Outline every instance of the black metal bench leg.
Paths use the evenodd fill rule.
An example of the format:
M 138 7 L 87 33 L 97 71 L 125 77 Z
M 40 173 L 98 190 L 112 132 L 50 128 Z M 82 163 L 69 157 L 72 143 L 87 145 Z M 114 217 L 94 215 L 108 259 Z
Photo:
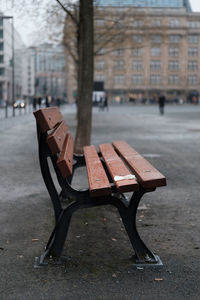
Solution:
M 34 266 L 36 268 L 43 266 L 48 265 L 48 262 L 46 262 L 46 258 L 51 256 L 56 259 L 59 264 L 61 260 L 61 255 L 64 245 L 67 234 L 69 227 L 72 214 L 65 210 L 63 210 L 51 234 L 48 242 L 46 248 L 45 252 L 41 255 L 39 260 L 37 256 Z
M 73 212 L 79 208 L 80 206 L 81 205 L 75 202 L 71 204 L 65 209 L 64 210 L 61 217 L 58 222 L 55 229 L 55 234 L 53 239 L 51 245 L 49 245 L 49 255 L 53 256 L 55 258 L 60 259 L 61 255 L 64 245 L 67 235 L 71 219 Z
M 135 260 L 136 265 L 148 266 L 151 265 L 159 266 L 163 265 L 159 257 L 151 252 L 147 247 L 140 237 L 136 226 L 136 219 L 137 209 L 140 201 L 145 192 L 146 191 L 139 191 L 134 193 L 130 201 L 129 207 L 122 210 L 120 212 L 121 217 L 131 243 L 135 252 L 134 260 Z

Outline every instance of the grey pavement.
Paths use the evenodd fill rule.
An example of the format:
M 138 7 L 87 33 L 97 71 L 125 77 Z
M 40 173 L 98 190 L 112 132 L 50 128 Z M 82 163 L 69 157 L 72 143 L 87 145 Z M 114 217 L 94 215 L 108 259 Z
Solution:
M 93 120 L 92 143 L 96 145 L 121 139 L 125 140 L 144 156 L 167 177 L 167 187 L 161 188 L 144 196 L 137 218 L 138 229 L 142 237 L 149 247 L 160 256 L 164 265 L 162 269 L 136 269 L 131 261 L 132 249 L 115 208 L 106 207 L 81 210 L 74 215 L 63 254 L 69 257 L 61 266 L 50 263 L 47 267 L 34 269 L 34 258 L 42 253 L 54 224 L 52 207 L 39 170 L 35 122 L 31 113 L 8 119 L 0 119 L 0 164 L 1 176 L 0 185 L 1 189 L 0 198 L 0 299 L 133 299 L 198 299 L 200 292 L 199 282 L 200 274 L 200 220 L 199 216 L 200 202 L 200 167 L 200 106 L 186 105 L 177 105 L 166 106 L 164 116 L 158 115 L 158 107 L 154 105 L 118 105 L 109 107 L 109 111 L 100 111 L 95 107 L 93 111 Z M 74 106 L 67 105 L 61 109 L 74 135 L 76 122 L 75 116 L 76 110 Z M 81 188 L 88 184 L 84 168 L 75 178 L 74 185 Z

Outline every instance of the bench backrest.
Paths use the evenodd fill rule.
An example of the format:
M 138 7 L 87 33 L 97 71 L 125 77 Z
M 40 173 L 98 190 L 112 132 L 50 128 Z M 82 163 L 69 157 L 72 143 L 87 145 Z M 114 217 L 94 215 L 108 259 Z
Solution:
M 52 154 L 58 154 L 57 164 L 63 177 L 66 178 L 72 175 L 73 158 L 74 142 L 73 138 L 71 134 L 68 130 L 68 127 L 66 123 L 63 119 L 63 117 L 61 113 L 57 107 L 48 107 L 50 108 L 45 108 L 37 110 L 33 113 L 36 119 L 36 121 L 40 128 L 42 132 L 47 134 L 46 143 L 47 143 Z

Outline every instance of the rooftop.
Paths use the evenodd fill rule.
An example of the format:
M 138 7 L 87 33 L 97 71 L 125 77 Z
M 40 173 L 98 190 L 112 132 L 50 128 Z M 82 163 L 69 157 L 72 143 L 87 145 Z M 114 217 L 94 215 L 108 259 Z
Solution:
M 189 1 L 190 0 L 98 0 L 96 1 L 99 6 L 111 6 L 120 7 L 124 6 L 143 7 L 155 7 L 161 8 L 159 7 L 172 8 L 183 8 L 185 7 L 187 11 L 191 11 L 191 7 Z

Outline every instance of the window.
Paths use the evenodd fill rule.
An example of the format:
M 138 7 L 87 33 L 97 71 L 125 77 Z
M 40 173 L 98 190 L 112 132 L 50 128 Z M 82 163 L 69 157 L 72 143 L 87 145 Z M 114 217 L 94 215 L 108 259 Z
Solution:
M 104 69 L 105 67 L 105 61 L 103 60 L 99 60 L 98 62 L 97 60 L 95 66 L 97 70 Z
M 152 25 L 153 27 L 157 27 L 161 26 L 161 20 L 159 19 L 156 19 L 152 20 Z
M 122 48 L 118 48 L 120 49 L 115 49 L 114 54 L 117 56 L 122 56 L 124 51 Z
M 0 17 L 0 26 L 3 26 L 3 19 L 4 18 Z
M 0 30 L 0 37 L 2 40 L 3 36 L 3 30 Z
M 142 48 L 136 48 L 134 49 L 133 50 L 133 56 L 142 56 L 142 52 L 143 52 Z
M 0 76 L 3 76 L 5 73 L 5 69 L 4 68 L 0 68 Z
M 180 24 L 179 20 L 177 19 L 171 19 L 170 22 L 170 27 L 178 27 Z
M 133 61 L 133 70 L 140 71 L 141 71 L 143 67 L 142 66 L 142 61 Z
M 170 35 L 169 38 L 170 43 L 179 43 L 180 36 L 178 35 Z
M 134 42 L 141 43 L 142 43 L 143 39 L 143 36 L 141 35 L 134 35 L 133 38 Z
M 132 83 L 136 85 L 138 84 L 138 85 L 143 83 L 143 75 L 139 74 L 137 75 L 133 75 L 132 79 Z
M 97 54 L 100 55 L 104 55 L 106 53 L 106 49 L 105 48 L 101 48 L 98 52 Z
M 158 60 L 152 60 L 150 64 L 150 67 L 151 71 L 159 71 L 160 69 L 160 61 Z
M 172 71 L 177 71 L 179 68 L 179 62 L 177 61 L 169 61 L 168 66 L 169 70 Z
M 155 43 L 161 43 L 162 40 L 161 35 L 157 34 L 158 35 L 153 35 L 151 39 L 152 42 Z
M 150 84 L 157 85 L 155 84 L 160 84 L 160 75 L 151 75 L 150 78 Z
M 160 48 L 154 47 L 152 48 L 151 49 L 151 56 L 160 56 Z
M 4 49 L 4 47 L 3 42 L 0 42 L 0 51 L 3 51 Z
M 95 77 L 96 81 L 103 81 L 104 82 L 106 80 L 106 76 L 103 74 L 97 74 Z
M 188 70 L 194 71 L 192 70 L 198 70 L 198 61 L 189 61 L 188 64 Z
M 144 25 L 144 24 L 143 20 L 134 20 L 133 22 L 133 26 L 136 27 L 140 27 Z
M 3 63 L 4 61 L 4 56 L 2 55 L 0 55 L 0 63 Z
M 124 75 L 120 74 L 119 75 L 115 75 L 114 78 L 114 82 L 116 85 L 121 84 L 125 83 L 124 82 Z
M 189 35 L 189 43 L 198 43 L 198 36 L 196 35 Z
M 193 85 L 197 85 L 198 83 L 198 79 L 197 75 L 189 75 L 188 78 L 188 84 Z
M 188 27 L 191 28 L 198 28 L 199 26 L 199 21 L 189 21 L 188 23 Z
M 172 56 L 178 56 L 179 54 L 179 49 L 177 48 L 170 48 L 169 51 L 169 55 Z
M 173 85 L 175 85 L 179 83 L 179 79 L 178 75 L 169 75 L 168 80 L 168 84 Z
M 96 21 L 96 25 L 100 27 L 105 26 L 105 20 L 103 19 L 97 19 Z
M 124 69 L 124 61 L 122 60 L 115 60 L 114 63 L 114 68 L 117 69 Z
M 198 48 L 194 47 L 189 47 L 188 54 L 190 56 L 198 56 Z

